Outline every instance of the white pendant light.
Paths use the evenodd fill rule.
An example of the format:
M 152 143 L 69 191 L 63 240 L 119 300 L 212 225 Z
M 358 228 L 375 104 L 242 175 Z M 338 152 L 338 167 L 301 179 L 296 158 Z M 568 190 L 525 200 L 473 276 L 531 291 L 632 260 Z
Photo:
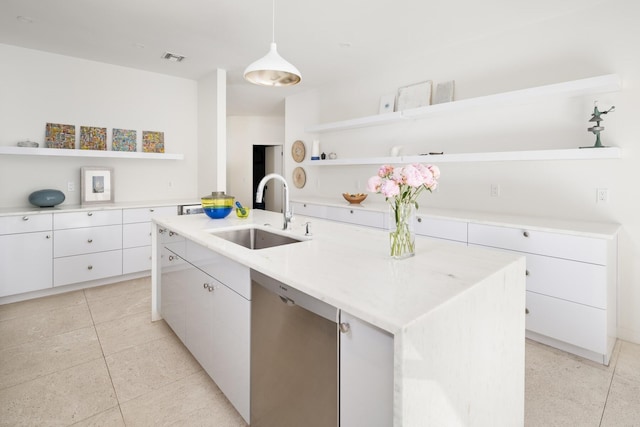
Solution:
M 244 78 L 251 83 L 264 86 L 291 86 L 297 84 L 301 81 L 301 74 L 296 67 L 289 63 L 278 54 L 275 41 L 275 0 L 273 0 L 272 29 L 272 40 L 269 52 L 262 58 L 254 62 L 247 67 L 244 72 Z

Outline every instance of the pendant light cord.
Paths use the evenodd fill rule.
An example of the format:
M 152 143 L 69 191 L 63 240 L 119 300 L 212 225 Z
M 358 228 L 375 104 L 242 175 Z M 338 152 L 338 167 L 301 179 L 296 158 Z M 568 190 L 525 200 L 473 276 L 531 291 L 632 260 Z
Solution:
M 275 0 L 273 0 L 272 3 L 272 42 L 275 43 Z

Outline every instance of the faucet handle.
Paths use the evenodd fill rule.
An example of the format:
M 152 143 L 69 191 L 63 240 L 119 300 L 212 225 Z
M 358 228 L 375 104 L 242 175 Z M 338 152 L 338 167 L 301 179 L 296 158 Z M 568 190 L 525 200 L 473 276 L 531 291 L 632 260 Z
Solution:
M 305 225 L 305 236 L 312 236 L 311 229 L 310 231 L 311 222 L 307 222 L 303 225 Z

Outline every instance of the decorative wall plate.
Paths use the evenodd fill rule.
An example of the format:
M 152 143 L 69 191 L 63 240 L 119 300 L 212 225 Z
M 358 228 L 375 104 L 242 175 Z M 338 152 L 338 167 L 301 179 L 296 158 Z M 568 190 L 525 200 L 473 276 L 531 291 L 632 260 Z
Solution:
M 306 180 L 306 174 L 303 168 L 301 167 L 296 167 L 293 171 L 292 175 L 293 177 L 293 181 L 294 185 L 298 188 L 302 188 L 305 186 Z
M 292 148 L 292 156 L 295 161 L 299 163 L 303 161 L 305 156 L 305 147 L 303 141 L 299 140 L 298 140 L 293 143 Z

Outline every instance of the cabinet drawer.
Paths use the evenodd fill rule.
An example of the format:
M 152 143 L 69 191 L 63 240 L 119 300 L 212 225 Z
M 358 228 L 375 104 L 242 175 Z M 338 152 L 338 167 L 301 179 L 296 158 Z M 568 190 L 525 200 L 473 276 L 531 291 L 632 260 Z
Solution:
M 250 272 L 249 268 L 227 258 L 207 248 L 188 240 L 186 241 L 186 260 L 198 268 L 247 299 L 251 299 L 251 287 Z
M 102 210 L 62 213 L 55 213 L 53 219 L 54 229 L 58 230 L 65 229 L 87 227 L 122 224 L 122 210 L 118 209 L 113 210 Z
M 164 206 L 162 207 L 153 207 L 137 208 L 123 209 L 122 214 L 122 220 L 125 224 L 129 223 L 150 222 L 153 217 L 160 217 L 177 216 L 177 206 Z
M 607 309 L 607 267 L 599 265 L 537 255 L 526 254 L 527 290 L 603 309 Z
M 122 239 L 123 248 L 130 248 L 151 245 L 152 224 L 148 222 L 140 222 L 142 223 L 124 224 L 122 227 L 123 232 Z
M 53 263 L 54 267 L 54 276 L 53 285 L 58 286 L 116 276 L 122 274 L 122 250 L 111 251 L 84 255 L 80 255 L 54 259 Z
M 366 226 L 378 228 L 384 228 L 384 217 L 386 215 L 381 212 L 370 211 L 352 208 L 347 208 L 327 207 L 327 219 L 343 222 Z
M 54 257 L 60 257 L 99 252 L 118 249 L 122 248 L 122 225 L 113 225 L 115 226 L 94 227 L 54 231 Z
M 173 266 L 176 266 L 187 263 L 183 258 L 185 251 L 184 247 L 185 243 L 182 241 L 182 247 L 175 248 L 176 244 L 163 245 L 163 248 L 161 254 L 161 265 L 164 273 L 165 268 L 169 268 Z
M 605 310 L 587 306 L 527 291 L 526 302 L 528 313 L 526 317 L 526 329 L 600 354 L 607 354 L 607 322 Z
M 432 218 L 418 215 L 415 230 L 416 234 L 432 237 L 457 241 L 467 243 L 467 222 L 449 220 Z
M 186 239 L 174 231 L 161 227 L 159 227 L 158 229 L 159 237 L 159 242 L 163 243 L 167 243 L 184 241 Z
M 315 217 L 322 218 L 326 218 L 326 206 L 306 203 L 292 202 L 291 204 L 294 215 L 299 215 Z
M 597 264 L 606 265 L 607 257 L 607 245 L 606 240 L 581 236 L 532 230 L 521 228 L 504 227 L 470 223 L 468 227 L 468 238 L 470 243 L 536 254 L 545 255 Z
M 52 230 L 52 214 L 29 214 L 25 215 L 20 215 L 0 217 L 0 235 L 32 232 L 47 231 Z
M 123 249 L 123 274 L 127 274 L 132 273 L 149 270 L 152 268 L 151 257 L 151 246 L 143 246 L 139 247 Z

